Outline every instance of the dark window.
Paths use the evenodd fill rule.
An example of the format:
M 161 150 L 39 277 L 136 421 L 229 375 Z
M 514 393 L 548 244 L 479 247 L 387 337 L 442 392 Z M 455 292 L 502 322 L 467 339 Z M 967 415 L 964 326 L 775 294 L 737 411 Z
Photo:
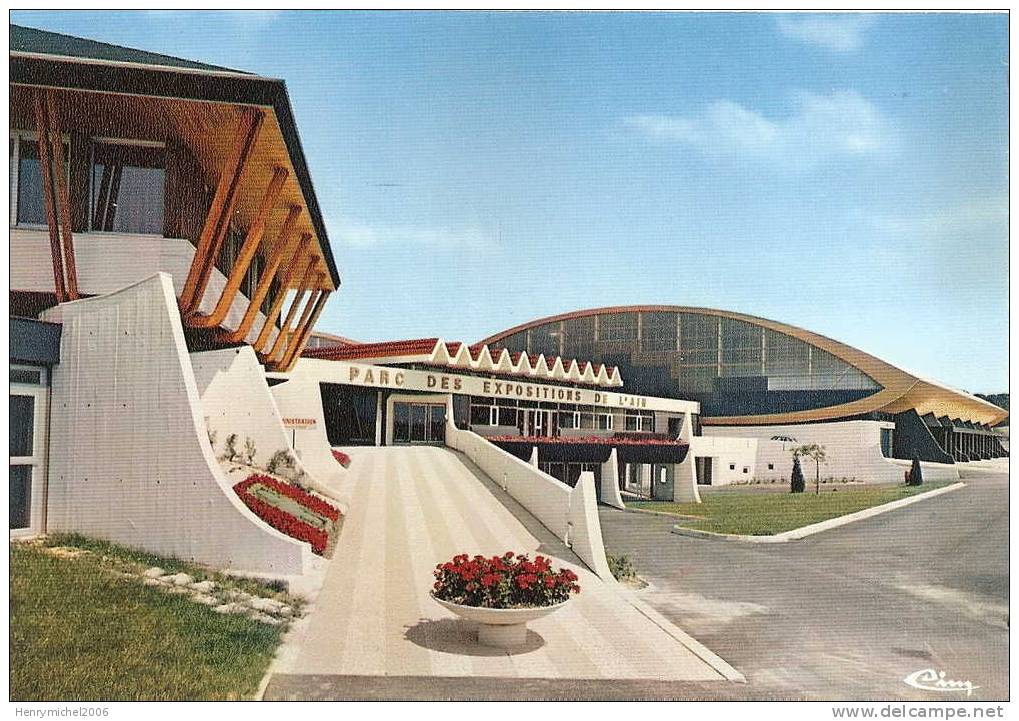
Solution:
M 13 457 L 34 456 L 34 396 L 12 395 L 9 398 L 10 404 L 9 447 L 9 455 Z
M 774 470 L 774 464 L 772 463 L 768 463 L 768 470 Z
M 729 467 L 730 470 L 735 470 L 735 464 L 730 464 Z
M 39 385 L 42 383 L 42 376 L 41 371 L 37 370 L 22 369 L 16 368 L 11 368 L 9 372 L 10 374 L 9 381 L 12 383 Z
M 501 407 L 498 411 L 498 418 L 499 422 L 498 425 L 503 426 L 517 426 L 517 408 Z
M 17 191 L 15 221 L 16 225 L 46 225 L 47 221 L 45 210 L 41 165 L 36 141 L 24 138 L 12 138 L 9 147 L 12 163 L 17 149 Z M 64 142 L 65 173 L 69 154 L 67 144 Z
M 93 145 L 91 204 L 92 211 L 91 228 L 97 231 L 149 234 L 163 234 L 165 177 L 165 148 L 96 141 Z
M 11 465 L 10 470 L 9 513 L 10 529 L 23 529 L 30 527 L 31 507 L 31 486 L 33 467 L 29 465 Z
M 470 424 L 473 426 L 486 426 L 490 425 L 490 418 L 491 408 L 488 406 L 476 406 L 471 406 L 470 413 Z

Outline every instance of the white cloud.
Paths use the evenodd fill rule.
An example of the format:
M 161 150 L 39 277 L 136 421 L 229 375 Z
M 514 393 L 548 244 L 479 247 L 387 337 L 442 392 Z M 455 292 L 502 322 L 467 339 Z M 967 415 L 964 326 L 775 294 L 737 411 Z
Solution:
M 1007 199 L 982 198 L 961 201 L 953 205 L 922 208 L 914 211 L 895 214 L 875 214 L 868 217 L 870 225 L 878 232 L 907 241 L 912 238 L 919 242 L 929 242 L 933 240 L 975 238 L 990 233 L 1004 242 L 1007 237 L 1009 210 Z
M 732 155 L 742 160 L 752 158 L 774 161 L 796 167 L 810 166 L 835 156 L 866 156 L 890 149 L 893 144 L 891 128 L 877 107 L 855 91 L 836 91 L 827 96 L 803 91 L 793 95 L 794 111 L 786 117 L 770 118 L 730 100 L 715 101 L 697 116 L 649 114 L 625 118 L 625 124 L 655 141 L 684 143 L 710 155 Z
M 873 22 L 873 16 L 864 14 L 782 14 L 777 16 L 777 25 L 780 32 L 789 37 L 821 47 L 828 50 L 845 53 L 858 50 L 864 43 L 863 33 Z
M 418 226 L 398 224 L 369 224 L 346 218 L 336 222 L 327 222 L 330 237 L 333 241 L 359 248 L 373 247 L 384 244 L 395 245 L 407 245 L 451 249 L 481 248 L 495 246 L 494 239 L 480 228 L 474 226 L 460 229 L 422 227 Z

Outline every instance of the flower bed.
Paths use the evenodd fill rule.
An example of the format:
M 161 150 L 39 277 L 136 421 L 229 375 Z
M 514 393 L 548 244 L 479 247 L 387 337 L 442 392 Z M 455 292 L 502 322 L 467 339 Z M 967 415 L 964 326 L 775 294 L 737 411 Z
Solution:
M 350 456 L 345 453 L 341 451 L 333 449 L 332 454 L 334 458 L 341 466 L 345 468 L 349 467 L 351 461 Z
M 676 439 L 657 437 L 615 436 L 531 436 L 500 435 L 496 436 L 485 436 L 486 440 L 493 442 L 539 444 L 584 444 L 618 446 L 640 445 L 647 446 L 666 446 L 687 445 L 684 441 Z
M 568 600 L 572 595 L 580 592 L 576 574 L 568 569 L 555 570 L 547 557 L 537 555 L 533 562 L 526 555 L 510 551 L 500 556 L 485 557 L 477 554 L 472 559 L 466 554 L 455 555 L 450 561 L 438 564 L 434 572 L 433 596 L 441 600 L 467 606 L 502 609 L 552 606 Z
M 272 527 L 293 538 L 310 543 L 315 554 L 323 555 L 328 542 L 328 530 L 318 528 L 255 496 L 250 490 L 253 485 L 264 486 L 294 501 L 306 509 L 335 523 L 339 520 L 339 511 L 328 503 L 298 488 L 289 485 L 269 476 L 254 474 L 233 486 L 234 490 L 249 509 Z

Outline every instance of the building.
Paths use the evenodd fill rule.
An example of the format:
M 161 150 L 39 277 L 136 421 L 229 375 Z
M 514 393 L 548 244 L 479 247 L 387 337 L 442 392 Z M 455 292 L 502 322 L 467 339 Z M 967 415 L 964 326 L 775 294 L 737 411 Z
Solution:
M 664 500 L 698 501 L 698 486 L 788 476 L 792 446 L 816 441 L 830 447 L 825 476 L 896 482 L 915 453 L 924 460 L 926 477 L 957 477 L 956 464 L 1005 453 L 990 429 L 1008 414 L 985 401 L 911 375 L 855 349 L 792 326 L 722 311 L 666 306 L 640 306 L 583 311 L 527 323 L 471 346 L 433 338 L 363 344 L 313 329 L 328 299 L 340 283 L 283 80 L 12 25 L 10 32 L 11 313 L 10 318 L 10 536 L 67 531 L 248 573 L 298 576 L 311 564 L 309 545 L 276 531 L 239 501 L 223 451 L 242 438 L 249 471 L 284 456 L 302 483 L 342 504 L 350 477 L 336 454 L 336 446 L 438 444 L 460 450 L 599 572 L 608 574 L 594 502 L 621 506 L 624 493 Z
M 755 439 L 761 447 L 756 461 L 721 461 L 707 448 L 699 466 L 701 483 L 744 477 L 768 477 L 769 472 L 788 473 L 788 453 L 776 455 L 768 446 L 818 442 L 828 446 L 830 475 L 895 480 L 902 477 L 899 468 L 879 459 L 919 459 L 942 466 L 997 457 L 1006 454 L 994 428 L 1008 413 L 983 399 L 911 374 L 855 348 L 798 327 L 733 312 L 703 308 L 649 305 L 591 309 L 534 320 L 488 337 L 481 343 L 515 352 L 575 355 L 618 366 L 630 392 L 697 401 L 701 406 L 700 427 L 704 438 L 735 437 Z
M 238 428 L 260 416 L 259 456 L 288 446 L 272 404 L 263 371 L 292 368 L 328 298 L 340 283 L 283 80 L 23 27 L 10 26 L 10 225 L 11 535 L 66 530 L 92 534 L 155 551 L 248 570 L 296 573 L 303 567 L 304 547 L 265 525 L 236 500 L 210 446 L 217 429 Z

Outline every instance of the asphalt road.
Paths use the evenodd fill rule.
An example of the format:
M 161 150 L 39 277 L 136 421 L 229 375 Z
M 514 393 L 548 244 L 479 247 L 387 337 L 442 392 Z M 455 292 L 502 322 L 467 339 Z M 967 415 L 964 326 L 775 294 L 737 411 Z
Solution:
M 985 701 L 1008 699 L 1008 474 L 975 470 L 962 473 L 968 487 L 798 541 L 782 544 L 751 544 L 670 534 L 671 519 L 601 507 L 604 542 L 610 553 L 630 555 L 649 587 L 641 592 L 644 599 L 746 675 L 746 698 L 800 698 L 824 700 L 967 700 L 965 692 L 922 691 L 905 684 L 903 678 L 928 667 L 979 687 L 968 700 Z

